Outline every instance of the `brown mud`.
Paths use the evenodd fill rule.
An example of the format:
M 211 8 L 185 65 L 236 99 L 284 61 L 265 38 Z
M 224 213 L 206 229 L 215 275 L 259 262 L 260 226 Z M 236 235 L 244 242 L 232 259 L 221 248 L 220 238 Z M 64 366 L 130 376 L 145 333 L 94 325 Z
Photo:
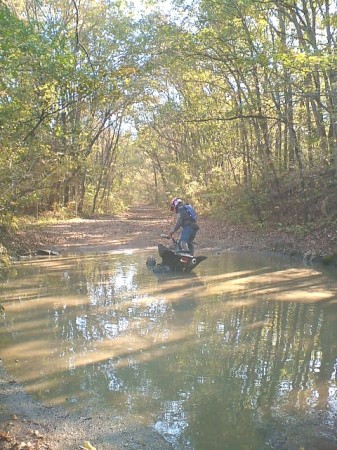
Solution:
M 131 419 L 112 417 L 107 421 L 101 417 L 81 417 L 67 413 L 61 409 L 45 407 L 36 403 L 22 389 L 19 384 L 8 375 L 0 359 L 0 449 L 39 449 L 72 450 L 85 448 L 85 441 L 89 441 L 97 450 L 130 448 L 135 449 L 169 449 L 170 445 L 153 430 L 143 424 L 141 418 Z M 175 220 L 174 215 L 159 210 L 155 207 L 139 205 L 120 217 L 102 217 L 91 219 L 74 219 L 40 227 L 36 227 L 23 231 L 13 240 L 12 245 L 20 246 L 23 252 L 45 249 L 57 250 L 63 253 L 96 253 L 151 248 L 155 249 L 160 239 L 160 234 L 169 232 Z M 304 237 L 280 230 L 257 229 L 244 225 L 228 225 L 219 220 L 200 216 L 196 253 L 216 253 L 231 250 L 273 251 L 301 258 L 305 255 L 314 255 L 337 254 L 337 233 L 335 227 L 327 228 L 318 228 Z

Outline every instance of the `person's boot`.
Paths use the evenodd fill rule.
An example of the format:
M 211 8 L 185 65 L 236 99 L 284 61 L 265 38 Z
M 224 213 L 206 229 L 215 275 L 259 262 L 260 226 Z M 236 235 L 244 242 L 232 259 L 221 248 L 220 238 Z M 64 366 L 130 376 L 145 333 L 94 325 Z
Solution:
M 185 252 L 189 252 L 190 251 L 188 245 L 188 243 L 184 241 L 181 241 L 180 245 L 182 250 Z

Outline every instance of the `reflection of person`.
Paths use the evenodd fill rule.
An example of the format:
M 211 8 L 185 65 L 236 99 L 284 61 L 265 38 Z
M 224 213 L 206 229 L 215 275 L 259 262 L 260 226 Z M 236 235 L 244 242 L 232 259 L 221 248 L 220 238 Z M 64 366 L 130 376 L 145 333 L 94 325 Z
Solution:
M 189 252 L 193 255 L 194 253 L 194 247 L 193 242 L 199 229 L 197 222 L 197 216 L 195 211 L 193 207 L 189 204 L 184 204 L 180 198 L 177 197 L 172 200 L 171 205 L 171 211 L 175 211 L 178 214 L 176 223 L 173 229 L 169 234 L 171 238 L 175 232 L 182 228 L 182 229 L 179 241 L 181 249 L 184 251 Z

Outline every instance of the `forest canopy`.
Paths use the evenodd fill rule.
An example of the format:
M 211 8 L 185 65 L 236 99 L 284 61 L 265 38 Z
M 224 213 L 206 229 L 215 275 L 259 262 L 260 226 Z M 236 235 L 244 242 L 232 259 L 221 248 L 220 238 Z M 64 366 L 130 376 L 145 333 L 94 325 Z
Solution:
M 172 8 L 161 8 L 162 2 L 148 2 L 142 12 L 131 2 L 107 0 L 14 0 L 0 3 L 0 181 L 1 185 L 0 218 L 2 224 L 10 224 L 15 216 L 62 210 L 69 214 L 89 214 L 112 213 L 135 202 L 162 203 L 177 194 L 194 202 L 201 209 L 220 214 L 227 220 L 303 224 L 319 220 L 335 220 L 337 203 L 337 71 L 336 66 L 337 13 L 335 4 L 329 0 L 224 0 L 172 1 Z

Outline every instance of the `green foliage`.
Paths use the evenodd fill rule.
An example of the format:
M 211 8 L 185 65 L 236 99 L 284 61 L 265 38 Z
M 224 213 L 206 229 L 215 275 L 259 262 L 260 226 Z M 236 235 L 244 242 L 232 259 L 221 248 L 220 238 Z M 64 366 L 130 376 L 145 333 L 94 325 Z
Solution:
M 302 11 L 301 2 L 294 2 L 297 7 L 273 1 L 267 3 L 250 0 L 199 1 L 195 7 L 188 2 L 186 20 L 171 20 L 157 8 L 137 22 L 123 2 L 99 2 L 81 4 L 77 16 L 69 14 L 68 4 L 62 0 L 41 2 L 34 1 L 15 11 L 0 3 L 0 181 L 1 185 L 0 218 L 3 224 L 10 223 L 17 214 L 36 213 L 62 218 L 73 215 L 122 211 L 128 204 L 145 201 L 161 203 L 177 193 L 206 211 L 219 212 L 232 221 L 274 222 L 304 226 L 322 215 L 328 219 L 336 218 L 334 188 L 336 169 L 337 104 L 333 93 L 337 75 L 333 43 L 337 33 L 335 14 L 314 2 L 307 17 Z
M 10 264 L 10 258 L 7 251 L 6 247 L 1 243 L 2 239 L 3 239 L 4 231 L 5 230 L 1 229 L 0 238 L 0 282 L 6 278 Z M 3 307 L 0 302 L 0 314 L 4 311 Z

